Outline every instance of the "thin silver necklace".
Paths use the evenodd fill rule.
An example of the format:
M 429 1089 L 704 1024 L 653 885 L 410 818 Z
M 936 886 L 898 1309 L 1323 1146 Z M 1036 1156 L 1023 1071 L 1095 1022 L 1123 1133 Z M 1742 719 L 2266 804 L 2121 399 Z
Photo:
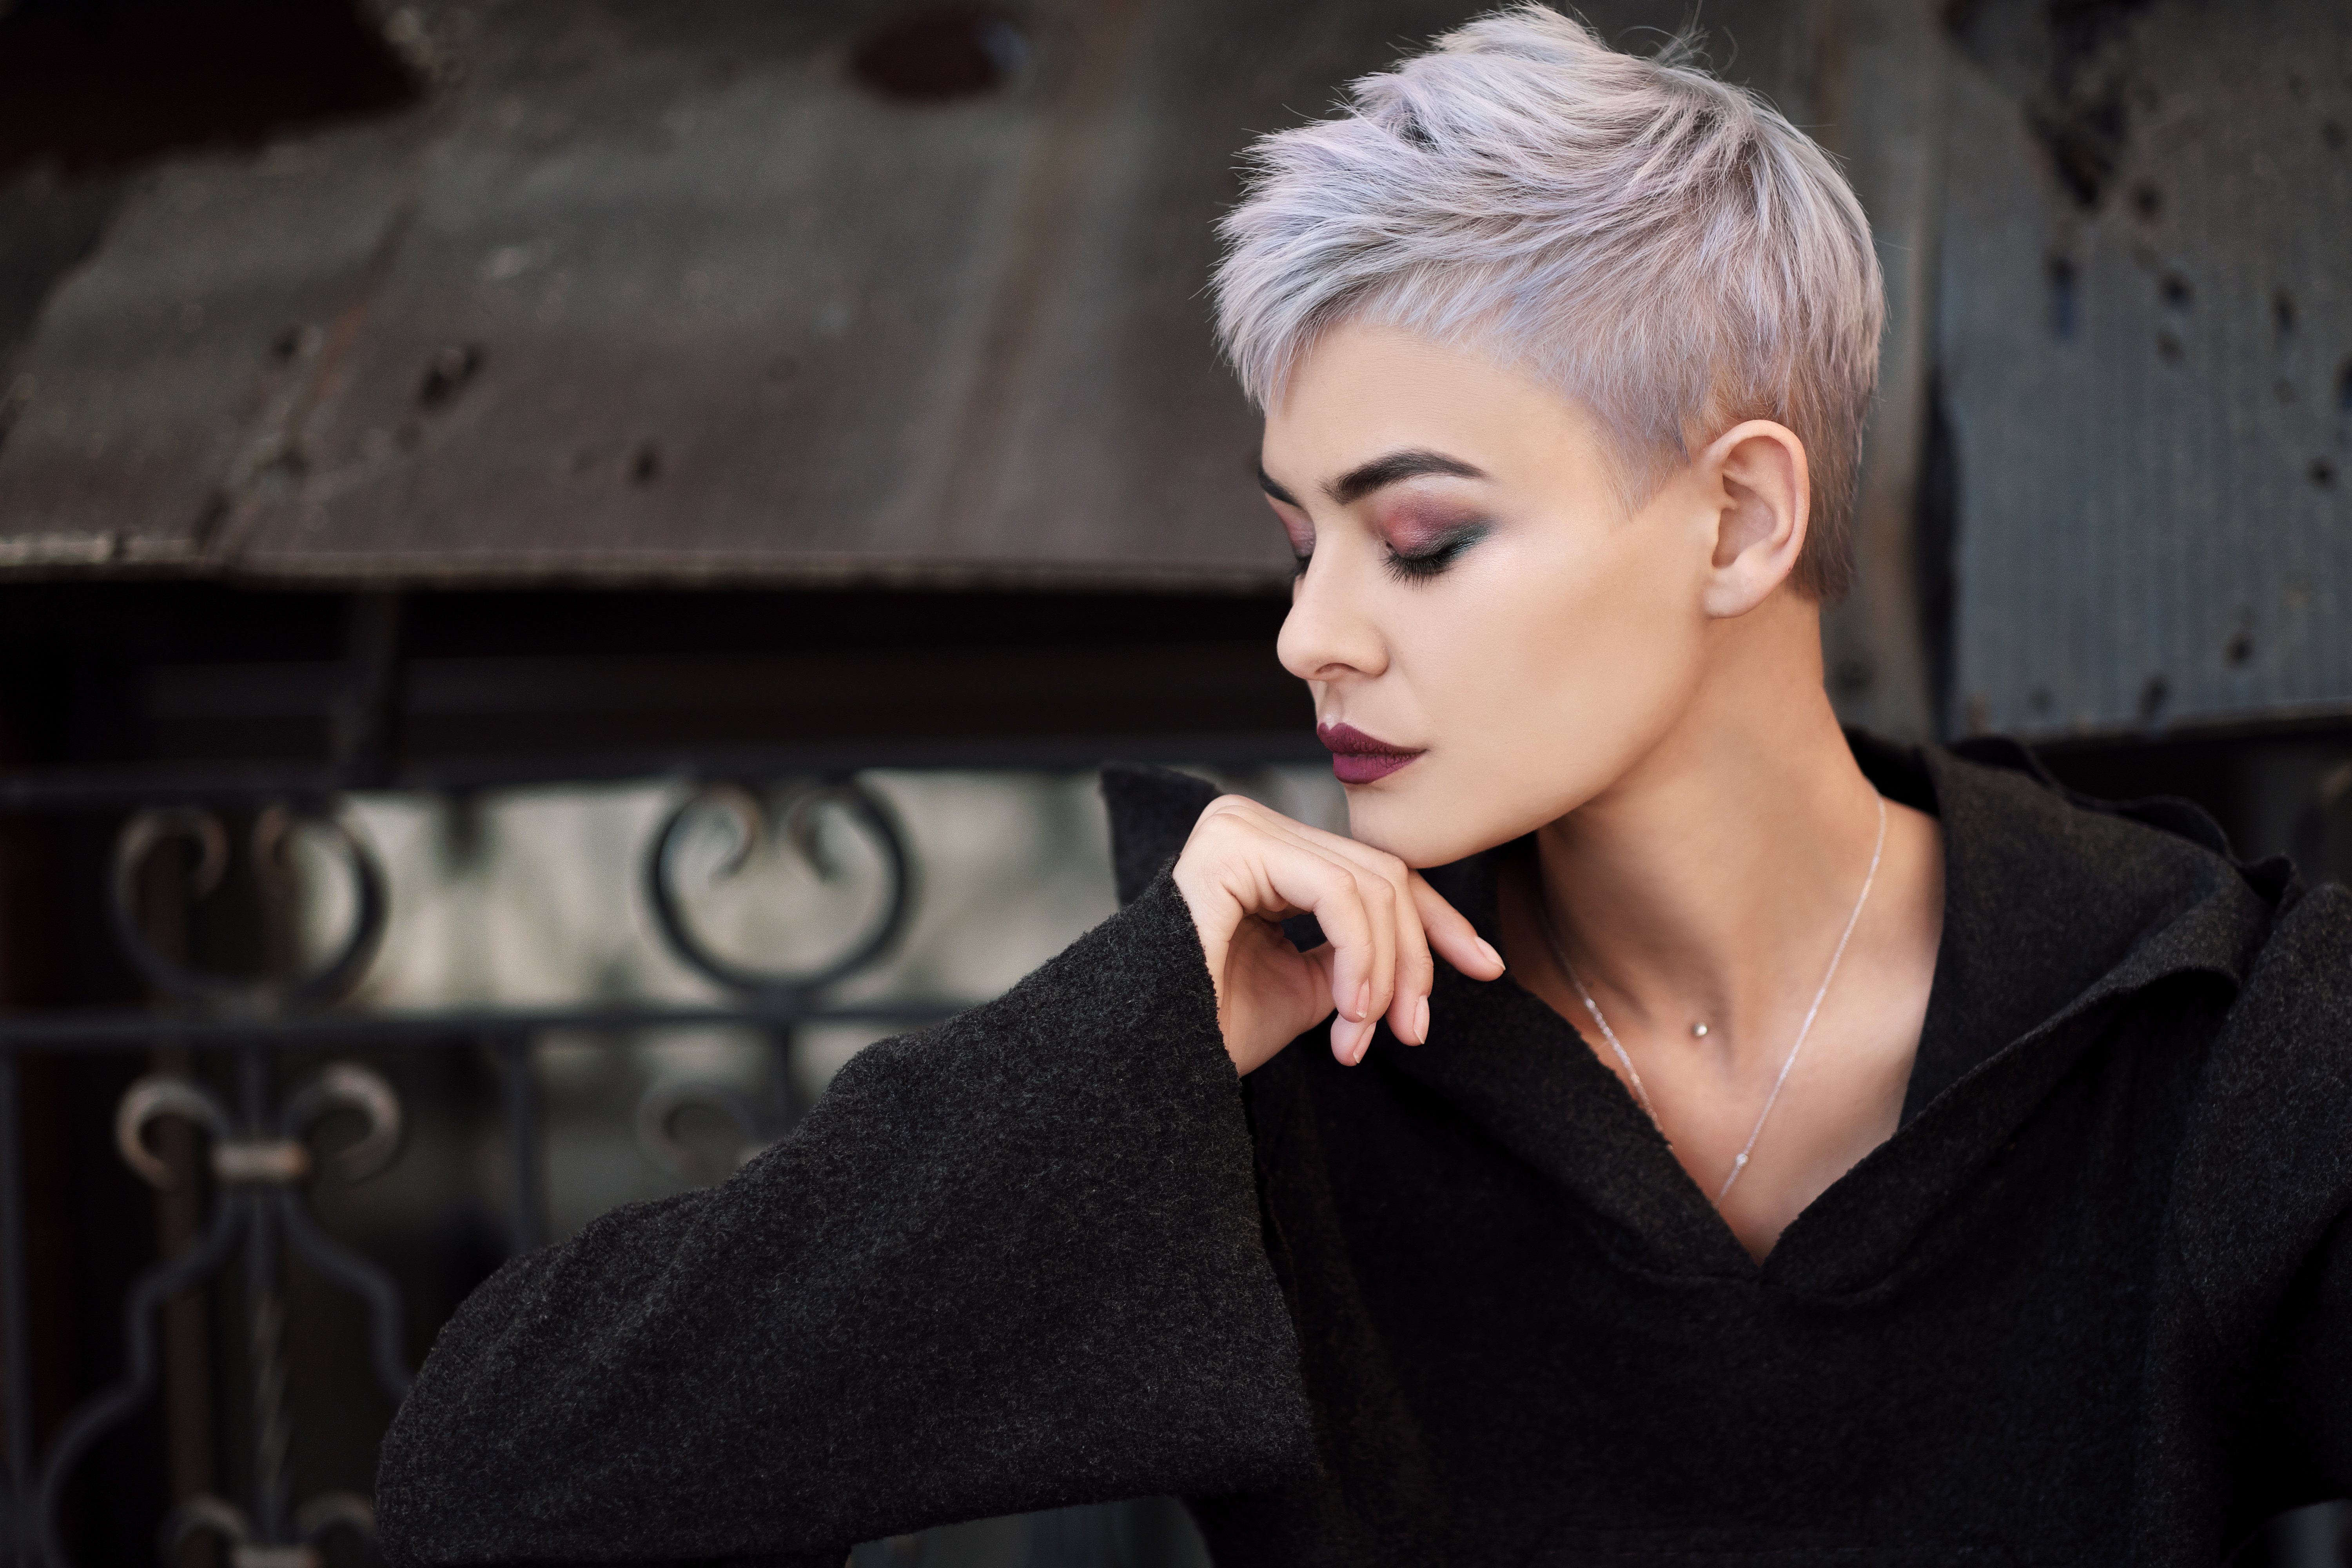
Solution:
M 1881 864 L 1886 825 L 1885 801 L 1877 795 L 1878 832 L 1864 881 L 1817 992 L 1745 1143 L 1714 1201 L 1718 1207 L 1744 1170 L 1808 1037 L 1855 929 Z M 1627 1076 L 1641 1107 L 1655 1125 L 1660 1125 L 1656 1110 L 1633 1061 L 1591 994 L 1568 960 L 1550 910 L 1550 904 L 1538 878 L 1538 908 L 1541 928 L 1555 962 L 1570 982 Z M 1696 1026 L 1694 1035 L 1704 1037 L 1706 1025 Z

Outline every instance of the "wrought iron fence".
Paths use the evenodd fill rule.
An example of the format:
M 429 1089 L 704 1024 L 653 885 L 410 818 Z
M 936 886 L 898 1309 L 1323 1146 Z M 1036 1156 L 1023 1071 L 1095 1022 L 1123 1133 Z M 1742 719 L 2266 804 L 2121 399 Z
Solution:
M 761 1040 L 775 1068 L 771 1099 L 720 1078 L 663 1071 L 637 1088 L 625 1121 L 648 1164 L 687 1181 L 720 1177 L 783 1131 L 794 1116 L 787 1066 L 796 1037 L 819 1026 L 908 1026 L 945 1017 L 965 1000 L 929 994 L 847 1000 L 886 961 L 915 911 L 918 872 L 909 836 L 887 797 L 859 775 L 844 773 L 780 794 L 742 779 L 682 778 L 634 852 L 636 899 L 658 950 L 709 984 L 712 1001 L 355 1007 L 351 994 L 383 952 L 394 909 L 393 879 L 342 794 L 153 784 L 152 805 L 118 784 L 0 795 L 0 809 L 47 816 L 110 809 L 119 816 L 100 872 L 104 929 L 152 1002 L 114 1010 L 0 1013 L 0 1432 L 6 1452 L 0 1546 L 20 1568 L 77 1568 L 60 1507 L 104 1439 L 156 1401 L 167 1370 L 157 1323 L 169 1301 L 227 1280 L 242 1354 L 215 1371 L 245 1402 L 238 1480 L 174 1500 L 149 1558 L 174 1564 L 202 1549 L 230 1568 L 314 1568 L 372 1555 L 373 1509 L 356 1489 L 297 1492 L 289 1337 L 298 1325 L 286 1279 L 294 1262 L 359 1305 L 365 1328 L 349 1349 L 393 1405 L 405 1393 L 415 1342 L 393 1271 L 321 1221 L 315 1201 L 325 1188 L 367 1181 L 396 1166 L 414 1117 L 389 1068 L 457 1040 L 491 1067 L 508 1254 L 549 1239 L 548 1120 L 535 1048 L 551 1036 L 626 1037 L 724 1026 Z M 44 1352 L 31 1308 L 23 1069 L 29 1058 L 144 1054 L 187 1062 L 138 1077 L 112 1106 L 115 1154 L 131 1173 L 190 1205 L 185 1244 L 143 1268 L 120 1303 L 121 1373 L 37 1432 L 34 1368 Z M 837 876 L 819 821 L 845 822 L 872 848 L 865 866 L 877 880 L 858 921 L 828 932 L 820 956 L 793 968 L 765 968 L 730 954 L 698 924 L 685 853 L 698 834 L 717 836 L 695 869 L 732 877 L 764 844 Z M 305 961 L 261 976 L 219 972 L 156 938 L 154 868 L 169 862 L 166 894 L 193 903 L 218 888 L 239 860 L 256 884 L 289 898 L 297 844 L 341 868 L 343 919 Z M 1166 1504 L 1127 1510 L 1072 1510 L 1032 1521 L 1011 1560 L 1143 1567 L 1186 1560 L 1165 1543 L 1185 1530 Z M 2283 795 L 2304 864 L 2324 874 L 2343 869 L 2352 767 L 2315 768 L 2321 783 Z M 2333 1563 L 2345 1514 L 2316 1510 L 2274 1525 L 2272 1561 Z M 860 1565 L 938 1562 L 914 1537 L 861 1548 Z M 682 1131 L 695 1119 L 721 1130 L 718 1146 Z M 1007 1561 L 1001 1538 L 975 1554 Z
M 396 1404 L 411 1376 L 401 1293 L 383 1264 L 330 1235 L 311 1204 L 320 1184 L 365 1181 L 401 1158 L 405 1107 L 376 1060 L 456 1039 L 471 1040 L 497 1065 L 510 1251 L 539 1245 L 547 1234 L 541 1096 L 531 1043 L 554 1030 L 617 1034 L 721 1025 L 755 1032 L 782 1058 L 797 1031 L 817 1023 L 908 1026 L 943 1017 L 959 1004 L 936 996 L 844 1003 L 839 987 L 873 969 L 907 926 L 916 881 L 906 834 L 887 801 L 855 775 L 824 778 L 775 811 L 740 784 L 705 780 L 686 790 L 641 847 L 639 890 L 660 943 L 717 990 L 714 1003 L 393 1009 L 341 1006 L 382 945 L 390 908 L 383 866 L 337 796 L 268 800 L 221 793 L 131 810 L 114 836 L 104 892 L 113 942 L 155 998 L 145 1009 L 0 1015 L 0 1426 L 7 1444 L 5 1539 L 16 1564 L 74 1568 L 59 1522 L 60 1498 L 100 1441 L 156 1398 L 163 1373 L 157 1322 L 165 1303 L 236 1270 L 250 1444 L 243 1497 L 203 1494 L 181 1500 L 164 1519 L 157 1552 L 169 1563 L 200 1535 L 234 1568 L 319 1568 L 337 1536 L 373 1541 L 371 1500 L 352 1490 L 294 1496 L 286 1267 L 294 1258 L 364 1305 L 372 1376 Z M 22 1062 L 30 1054 L 158 1051 L 206 1060 L 215 1072 L 150 1071 L 120 1097 L 113 1125 L 120 1159 L 159 1190 L 189 1174 L 158 1154 L 158 1132 L 201 1144 L 211 1204 L 185 1247 L 144 1268 L 121 1305 L 121 1374 L 72 1409 L 37 1451 L 33 1367 L 42 1354 L 30 1313 Z M 833 871 L 815 822 L 830 813 L 874 844 L 881 883 L 863 926 L 836 932 L 829 955 L 799 968 L 766 969 L 724 954 L 698 928 L 679 875 L 680 847 L 698 830 L 722 835 L 718 873 L 733 874 L 766 836 L 776 833 L 821 872 Z M 240 848 L 261 884 L 286 892 L 291 847 L 303 839 L 341 865 L 349 920 L 310 963 L 259 978 L 215 973 L 157 942 L 142 892 L 157 858 L 176 854 L 189 899 L 217 888 Z M 736 1085 L 667 1075 L 647 1085 L 635 1108 L 634 1134 L 648 1160 L 681 1174 L 702 1167 L 677 1128 L 688 1112 L 716 1113 L 739 1135 L 739 1162 L 780 1131 L 790 1107 L 754 1105 Z M 339 1117 L 360 1131 L 331 1148 L 320 1130 Z M 89 805 L 68 792 L 44 797 L 55 810 Z M 346 1053 L 297 1073 L 288 1062 Z

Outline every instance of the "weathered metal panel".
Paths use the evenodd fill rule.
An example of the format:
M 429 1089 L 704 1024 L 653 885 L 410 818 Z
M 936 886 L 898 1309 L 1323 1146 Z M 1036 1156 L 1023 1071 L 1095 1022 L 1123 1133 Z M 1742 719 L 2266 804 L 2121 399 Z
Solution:
M 282 140 L 254 156 L 180 159 L 135 181 L 100 251 L 54 295 L 16 366 L 31 394 L 0 457 L 0 563 L 167 563 L 256 577 L 495 581 L 575 578 L 1266 583 L 1288 567 L 1248 477 L 1257 423 L 1213 358 L 1203 294 L 1216 212 L 1234 195 L 1234 154 L 1250 134 L 1323 110 L 1344 80 L 1484 7 L 1475 0 L 1311 0 L 1293 5 L 1095 0 L 1024 9 L 1031 58 L 1004 92 L 929 106 L 883 100 L 851 79 L 849 52 L 896 4 L 510 0 L 493 5 L 407 5 L 391 15 L 398 40 L 440 83 L 428 104 L 399 119 Z M 1753 0 L 1709 14 L 1722 55 L 1770 90 L 1803 89 L 1812 13 L 1798 0 Z M 1594 12 L 1610 33 L 1680 22 L 1679 5 L 1627 3 Z
M 64 562 L 189 563 L 225 517 L 223 498 L 234 489 L 265 490 L 289 479 L 282 448 L 268 434 L 301 396 L 309 367 L 364 290 L 415 188 L 417 138 L 406 126 L 333 133 L 257 157 L 184 158 L 152 172 L 113 217 L 98 259 L 72 273 L 49 299 L 9 382 L 14 417 L 0 454 L 0 565 Z
M 241 568 L 260 573 L 442 576 L 818 574 L 1027 565 L 1019 553 L 975 562 L 935 548 L 927 513 L 948 432 L 973 380 L 987 303 L 999 286 L 1013 195 L 1055 84 L 1034 81 L 1002 96 L 917 110 L 883 101 L 848 81 L 841 56 L 884 5 L 791 8 L 703 7 L 663 20 L 650 7 L 512 6 L 469 51 L 468 82 L 435 151 L 413 228 L 369 306 L 369 325 L 300 435 L 314 469 L 299 490 L 257 510 L 234 552 Z
M 2002 0 L 1974 15 L 1951 78 L 1941 312 L 1943 393 L 1958 462 L 1955 726 L 2051 737 L 2352 711 L 2352 11 L 2325 0 L 2263 0 L 2226 8 L 2175 0 L 2084 10 L 2109 26 L 2053 37 L 2042 5 Z
M 845 58 L 856 38 L 898 5 L 543 4 L 426 12 L 422 32 L 463 72 L 416 116 L 277 144 L 257 158 L 179 160 L 139 182 L 100 253 L 58 291 L 16 368 L 31 395 L 0 458 L 0 561 L 179 561 L 259 575 L 404 578 L 1076 575 L 1115 580 L 1180 556 L 1187 576 L 1263 581 L 1283 553 L 1235 493 L 1173 495 L 1175 549 L 1150 518 L 1087 516 L 1080 524 L 990 531 L 942 509 L 968 410 L 1004 401 L 992 362 L 1015 347 L 992 321 L 1038 247 L 1018 231 L 1039 162 L 1072 131 L 1066 106 L 1107 66 L 1115 91 L 1124 60 L 1092 45 L 1118 20 L 1117 6 L 1042 18 L 1033 68 L 1007 92 L 930 107 L 887 102 L 851 81 Z M 1237 394 L 1211 379 L 1213 397 L 1161 405 L 1172 442 L 1248 427 Z M 1066 182 L 1119 176 L 1087 147 L 1061 172 Z
M 1237 153 L 1252 135 L 1328 111 L 1348 81 L 1492 5 L 1482 0 L 1355 0 L 1270 5 L 1253 0 L 1155 5 L 1139 24 L 1130 66 L 1094 138 L 1104 172 L 1074 193 L 1067 252 L 1058 260 L 1009 402 L 968 438 L 982 460 L 1001 443 L 986 500 L 970 510 L 944 505 L 944 517 L 969 517 L 991 549 L 1010 550 L 1021 539 L 1077 556 L 1104 528 L 1132 527 L 1143 535 L 1137 554 L 1168 569 L 1223 553 L 1232 515 L 1248 531 L 1260 527 L 1255 479 L 1258 421 L 1205 413 L 1242 407 L 1207 346 L 1205 283 L 1214 257 L 1213 217 L 1238 196 Z M 1706 9 L 1716 58 L 1775 96 L 1805 94 L 1811 8 L 1801 0 L 1730 0 Z M 1633 48 L 1654 44 L 1689 15 L 1682 4 L 1620 0 L 1580 8 L 1602 33 Z
M 1943 171 L 1942 98 L 1948 42 L 1934 13 L 1918 0 L 1829 0 L 1812 8 L 1821 84 L 1807 102 L 1785 101 L 1783 107 L 1838 156 L 1870 218 L 1886 294 L 1878 396 L 1866 435 L 1853 513 L 1853 584 L 1849 596 L 1823 616 L 1822 640 L 1829 689 L 1841 721 L 1906 741 L 1929 738 L 1935 730 L 1935 663 L 1923 623 L 1917 503 L 1936 342 L 1935 309 Z

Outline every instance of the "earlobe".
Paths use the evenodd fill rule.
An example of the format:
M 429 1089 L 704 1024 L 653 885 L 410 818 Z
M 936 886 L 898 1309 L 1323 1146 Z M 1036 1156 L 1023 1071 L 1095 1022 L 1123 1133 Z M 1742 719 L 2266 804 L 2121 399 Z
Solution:
M 1715 543 L 1706 595 L 1706 613 L 1716 618 L 1735 618 L 1760 605 L 1792 574 L 1801 555 L 1807 533 L 1810 499 L 1809 468 L 1803 445 L 1786 426 L 1753 419 L 1727 430 L 1706 449 L 1697 461 L 1717 514 Z

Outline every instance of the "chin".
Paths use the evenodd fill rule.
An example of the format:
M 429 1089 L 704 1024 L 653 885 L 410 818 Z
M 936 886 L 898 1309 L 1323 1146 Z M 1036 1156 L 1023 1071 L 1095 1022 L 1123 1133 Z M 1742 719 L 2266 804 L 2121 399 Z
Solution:
M 1416 870 L 1453 863 L 1517 835 L 1489 836 L 1480 831 L 1488 815 L 1475 792 L 1450 788 L 1435 772 L 1419 778 L 1412 776 L 1427 764 L 1424 759 L 1371 784 L 1345 785 L 1351 838 L 1393 855 Z
M 1350 837 L 1393 855 L 1416 870 L 1447 865 L 1519 838 L 1568 814 L 1600 792 L 1610 775 L 1593 768 L 1591 751 L 1573 756 L 1529 754 L 1517 749 L 1501 749 L 1475 759 L 1455 754 L 1447 768 L 1430 754 L 1371 784 L 1346 785 Z

